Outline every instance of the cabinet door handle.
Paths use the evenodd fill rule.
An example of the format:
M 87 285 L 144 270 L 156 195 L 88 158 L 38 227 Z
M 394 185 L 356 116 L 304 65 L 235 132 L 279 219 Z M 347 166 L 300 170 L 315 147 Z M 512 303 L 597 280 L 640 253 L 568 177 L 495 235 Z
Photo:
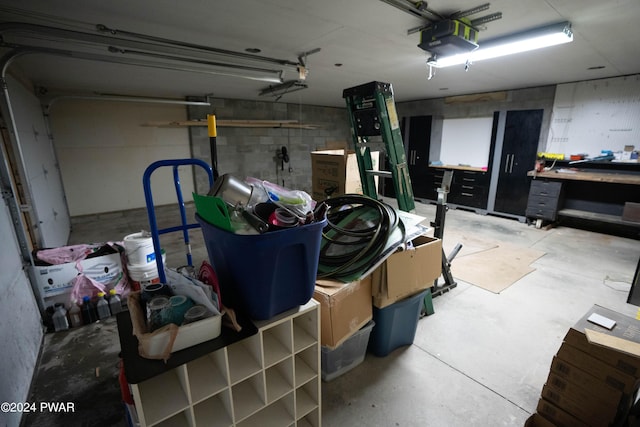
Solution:
M 512 172 L 515 156 L 515 154 L 512 154 L 511 157 L 511 161 L 509 173 L 513 173 Z
M 473 186 L 462 185 L 462 188 L 465 189 L 473 189 Z
M 508 173 L 509 159 L 511 155 L 512 154 L 507 154 L 506 158 L 505 163 L 504 173 Z

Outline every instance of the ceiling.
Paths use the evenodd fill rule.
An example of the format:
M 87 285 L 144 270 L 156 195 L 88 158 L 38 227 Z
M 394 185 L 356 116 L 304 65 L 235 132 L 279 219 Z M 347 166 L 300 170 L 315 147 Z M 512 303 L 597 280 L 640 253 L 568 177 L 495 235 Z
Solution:
M 640 58 L 635 30 L 640 18 L 640 0 L 493 0 L 489 9 L 471 18 L 502 11 L 502 19 L 481 26 L 479 42 L 546 24 L 569 20 L 573 26 L 574 41 L 568 44 L 473 64 L 466 73 L 463 66 L 441 69 L 428 81 L 427 52 L 417 48 L 419 33 L 408 35 L 406 30 L 425 24 L 423 20 L 381 1 L 371 0 L 245 0 L 224 1 L 186 0 L 178 2 L 171 0 L 82 0 L 0 0 L 0 20 L 4 22 L 25 22 L 97 34 L 96 25 L 183 42 L 239 52 L 258 47 L 262 56 L 298 62 L 298 55 L 319 48 L 319 52 L 304 57 L 308 72 L 306 83 L 309 88 L 281 96 L 280 102 L 344 107 L 342 89 L 376 80 L 392 83 L 396 102 L 538 86 L 640 73 Z M 179 98 L 191 95 L 256 100 L 277 100 L 272 96 L 260 96 L 259 92 L 273 83 L 226 76 L 106 62 L 39 53 L 21 56 L 11 63 L 9 71 L 25 76 L 35 84 L 51 91 L 70 90 L 77 92 Z M 105 55 L 121 60 L 125 55 L 108 53 L 106 46 L 83 41 L 64 39 L 37 32 L 3 31 L 4 42 Z M 443 16 L 483 4 L 475 0 L 431 0 L 427 6 Z M 285 67 L 284 80 L 297 79 L 295 67 Z M 253 67 L 284 68 L 273 64 L 252 63 Z

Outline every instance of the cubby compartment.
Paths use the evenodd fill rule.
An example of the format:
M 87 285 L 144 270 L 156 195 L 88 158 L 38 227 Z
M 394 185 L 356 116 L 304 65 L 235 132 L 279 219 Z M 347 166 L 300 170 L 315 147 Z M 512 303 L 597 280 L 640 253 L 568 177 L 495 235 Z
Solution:
M 267 401 L 267 405 L 277 400 L 292 390 L 294 386 L 293 369 L 293 360 L 291 354 L 289 358 L 265 370 L 265 376 Z
M 321 414 L 320 408 L 315 409 L 305 416 L 297 421 L 297 427 L 318 427 L 321 425 L 320 418 L 320 412 Z
M 194 406 L 195 423 L 196 427 L 227 427 L 233 425 L 232 415 L 231 398 L 228 390 L 225 390 L 208 399 L 201 402 Z
M 260 335 L 258 334 L 233 344 L 227 347 L 229 367 L 230 376 L 230 380 L 232 384 L 242 381 L 262 370 L 262 354 Z
M 187 366 L 192 403 L 196 404 L 205 399 L 214 395 L 228 387 L 226 355 L 222 349 L 205 356 L 188 363 Z
M 297 388 L 295 392 L 296 396 L 296 415 L 297 419 L 302 419 L 313 412 L 315 410 L 319 408 L 320 395 L 319 392 L 319 379 L 316 375 L 316 378 L 306 383 L 302 386 Z
M 249 416 L 261 408 L 266 404 L 264 393 L 264 388 L 263 373 L 259 372 L 253 376 L 237 384 L 232 387 L 232 397 L 234 410 L 236 421 L 240 421 Z
M 290 356 L 292 353 L 292 329 L 291 321 L 287 320 L 263 331 L 264 366 L 266 368 L 271 366 Z
M 318 364 L 318 354 L 317 347 L 315 346 L 302 351 L 295 356 L 295 386 L 298 387 L 306 383 L 317 376 L 319 367 Z
M 319 327 L 317 311 L 310 311 L 312 312 L 307 312 L 293 319 L 294 347 L 295 352 L 301 351 L 308 347 L 309 347 L 318 342 Z
M 257 412 L 250 417 L 237 424 L 238 427 L 253 427 L 257 426 L 264 427 L 283 427 L 295 425 L 294 408 L 294 396 L 290 389 L 289 393 L 277 401 Z
M 181 412 L 155 425 L 155 427 L 180 427 L 191 426 L 193 425 L 191 412 L 190 408 L 186 410 Z
M 180 367 L 156 376 L 140 384 L 133 385 L 132 390 L 140 405 L 138 405 L 138 415 L 142 425 L 154 425 L 162 421 L 167 420 L 175 415 L 179 414 L 189 408 L 189 402 L 186 373 L 185 367 Z

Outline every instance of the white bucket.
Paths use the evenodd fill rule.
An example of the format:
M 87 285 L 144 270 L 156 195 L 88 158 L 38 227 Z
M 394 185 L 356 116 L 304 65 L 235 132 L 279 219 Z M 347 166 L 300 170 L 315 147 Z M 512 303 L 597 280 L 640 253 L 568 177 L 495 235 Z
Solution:
M 150 264 L 155 267 L 156 264 L 155 259 L 155 253 L 153 244 L 153 240 L 150 233 L 145 231 L 142 231 L 137 233 L 131 234 L 124 237 L 125 254 L 129 265 L 133 266 Z
M 146 264 L 137 264 L 135 265 L 127 264 L 128 275 L 132 282 L 132 289 L 137 290 L 141 289 L 145 284 L 160 283 L 160 280 L 156 262 L 154 262 Z M 163 266 L 166 261 L 166 253 L 162 252 Z

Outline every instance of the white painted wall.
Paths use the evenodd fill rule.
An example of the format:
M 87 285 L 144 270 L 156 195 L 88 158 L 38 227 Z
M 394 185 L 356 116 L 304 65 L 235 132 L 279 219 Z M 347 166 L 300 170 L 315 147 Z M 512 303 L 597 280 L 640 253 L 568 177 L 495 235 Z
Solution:
M 600 156 L 601 150 L 622 151 L 625 145 L 634 145 L 637 150 L 640 146 L 640 75 L 563 84 L 557 85 L 546 152 L 565 154 L 565 158 L 572 154 L 586 153 L 591 157 Z
M 54 103 L 50 116 L 55 148 L 58 157 L 70 214 L 72 216 L 123 210 L 144 207 L 145 203 L 142 179 L 145 169 L 156 160 L 190 158 L 188 128 L 174 128 L 143 126 L 148 122 L 186 120 L 186 107 L 181 105 L 81 100 L 65 100 Z M 153 173 L 152 182 L 154 204 L 159 205 L 176 203 L 176 198 L 171 168 L 162 168 Z M 190 167 L 180 170 L 182 192 L 186 201 L 190 201 L 193 184 Z

